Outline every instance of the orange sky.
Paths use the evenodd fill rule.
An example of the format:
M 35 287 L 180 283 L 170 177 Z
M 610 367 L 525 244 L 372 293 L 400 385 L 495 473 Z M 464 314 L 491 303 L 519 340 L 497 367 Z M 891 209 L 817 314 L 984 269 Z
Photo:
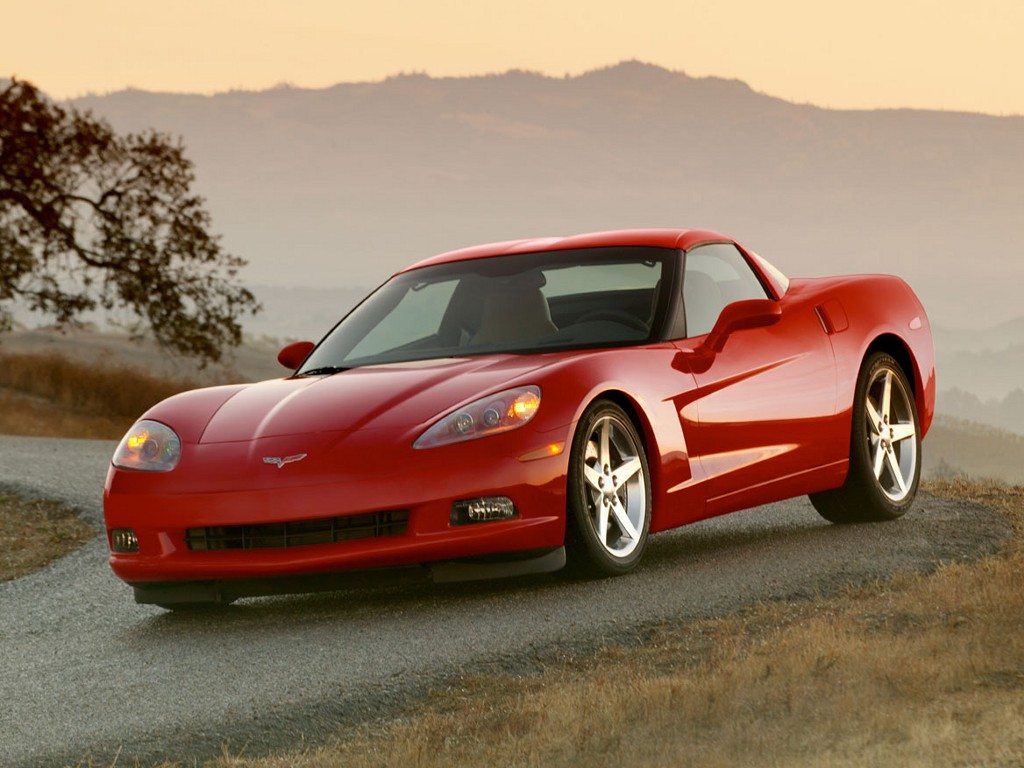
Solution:
M 1020 0 L 861 0 L 855 4 L 819 0 L 665 0 L 521 0 L 506 2 L 439 0 L 354 2 L 350 0 L 174 0 L 0 0 L 0 76 L 15 75 L 32 80 L 58 98 L 131 86 L 149 89 L 210 92 L 234 87 L 263 88 L 283 81 L 302 86 L 322 86 L 341 81 L 376 79 L 401 71 L 424 71 L 436 75 L 476 74 L 519 67 L 562 76 L 634 57 L 694 74 L 741 78 L 759 90 L 793 100 L 839 107 L 906 106 L 1024 114 L 1024 2 Z

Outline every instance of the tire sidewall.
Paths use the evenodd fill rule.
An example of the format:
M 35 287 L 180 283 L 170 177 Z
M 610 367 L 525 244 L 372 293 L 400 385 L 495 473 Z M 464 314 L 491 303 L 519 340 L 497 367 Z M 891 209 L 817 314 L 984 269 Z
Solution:
M 646 548 L 652 514 L 652 485 L 644 441 L 630 418 L 621 407 L 608 400 L 597 400 L 588 408 L 580 419 L 574 435 L 567 479 L 567 510 L 566 543 L 569 556 L 586 571 L 600 575 L 615 575 L 627 573 L 636 567 Z M 593 519 L 589 512 L 587 493 L 582 469 L 588 437 L 598 421 L 609 416 L 614 419 L 617 427 L 628 433 L 637 446 L 645 483 L 646 510 L 639 542 L 633 551 L 625 557 L 615 557 L 599 542 Z

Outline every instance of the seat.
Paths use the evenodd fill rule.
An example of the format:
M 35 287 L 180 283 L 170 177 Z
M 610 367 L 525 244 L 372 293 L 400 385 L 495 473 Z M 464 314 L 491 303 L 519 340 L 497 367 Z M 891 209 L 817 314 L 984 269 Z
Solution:
M 552 321 L 548 304 L 539 287 L 535 285 L 512 282 L 495 287 L 485 298 L 479 327 L 470 342 L 472 346 L 484 346 L 500 344 L 529 344 L 558 332 L 558 328 Z
M 685 272 L 683 293 L 686 321 L 686 332 L 688 337 L 700 336 L 710 332 L 725 305 L 719 286 L 707 273 L 694 270 Z

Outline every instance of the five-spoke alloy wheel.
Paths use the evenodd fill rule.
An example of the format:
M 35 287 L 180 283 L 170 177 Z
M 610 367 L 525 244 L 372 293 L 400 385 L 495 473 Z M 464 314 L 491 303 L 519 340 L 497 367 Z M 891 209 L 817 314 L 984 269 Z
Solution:
M 912 388 L 903 369 L 892 356 L 879 352 L 868 356 L 861 369 L 854 399 L 849 471 L 843 487 L 809 496 L 815 507 L 827 520 L 838 523 L 864 522 L 894 519 L 905 513 L 913 501 L 919 484 L 921 447 L 918 414 Z
M 567 522 L 567 555 L 578 570 L 595 575 L 614 575 L 627 572 L 637 565 L 646 543 L 650 524 L 651 486 L 649 470 L 642 440 L 629 416 L 618 405 L 606 400 L 597 400 L 584 414 L 577 429 L 570 458 L 568 489 L 569 515 Z
M 901 502 L 911 491 L 917 470 L 916 419 L 911 397 L 896 371 L 888 367 L 879 367 L 867 389 L 865 403 L 869 454 L 872 458 L 872 471 L 883 493 L 894 502 Z

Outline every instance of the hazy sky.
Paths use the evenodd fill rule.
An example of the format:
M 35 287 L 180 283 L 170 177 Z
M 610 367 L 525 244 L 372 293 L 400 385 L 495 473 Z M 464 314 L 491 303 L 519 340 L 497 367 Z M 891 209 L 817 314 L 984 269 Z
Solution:
M 907 106 L 1024 114 L 1024 0 L 861 0 L 855 3 L 820 0 L 555 0 L 504 2 L 441 0 L 355 2 L 331 0 L 174 0 L 0 0 L 0 76 L 15 75 L 32 80 L 58 98 L 131 86 L 148 89 L 209 92 L 237 87 L 264 88 L 285 81 L 301 86 L 322 86 L 341 81 L 376 79 L 402 71 L 425 71 L 434 75 L 462 75 L 525 68 L 562 76 L 634 57 L 693 74 L 741 78 L 759 90 L 793 100 L 840 107 Z

